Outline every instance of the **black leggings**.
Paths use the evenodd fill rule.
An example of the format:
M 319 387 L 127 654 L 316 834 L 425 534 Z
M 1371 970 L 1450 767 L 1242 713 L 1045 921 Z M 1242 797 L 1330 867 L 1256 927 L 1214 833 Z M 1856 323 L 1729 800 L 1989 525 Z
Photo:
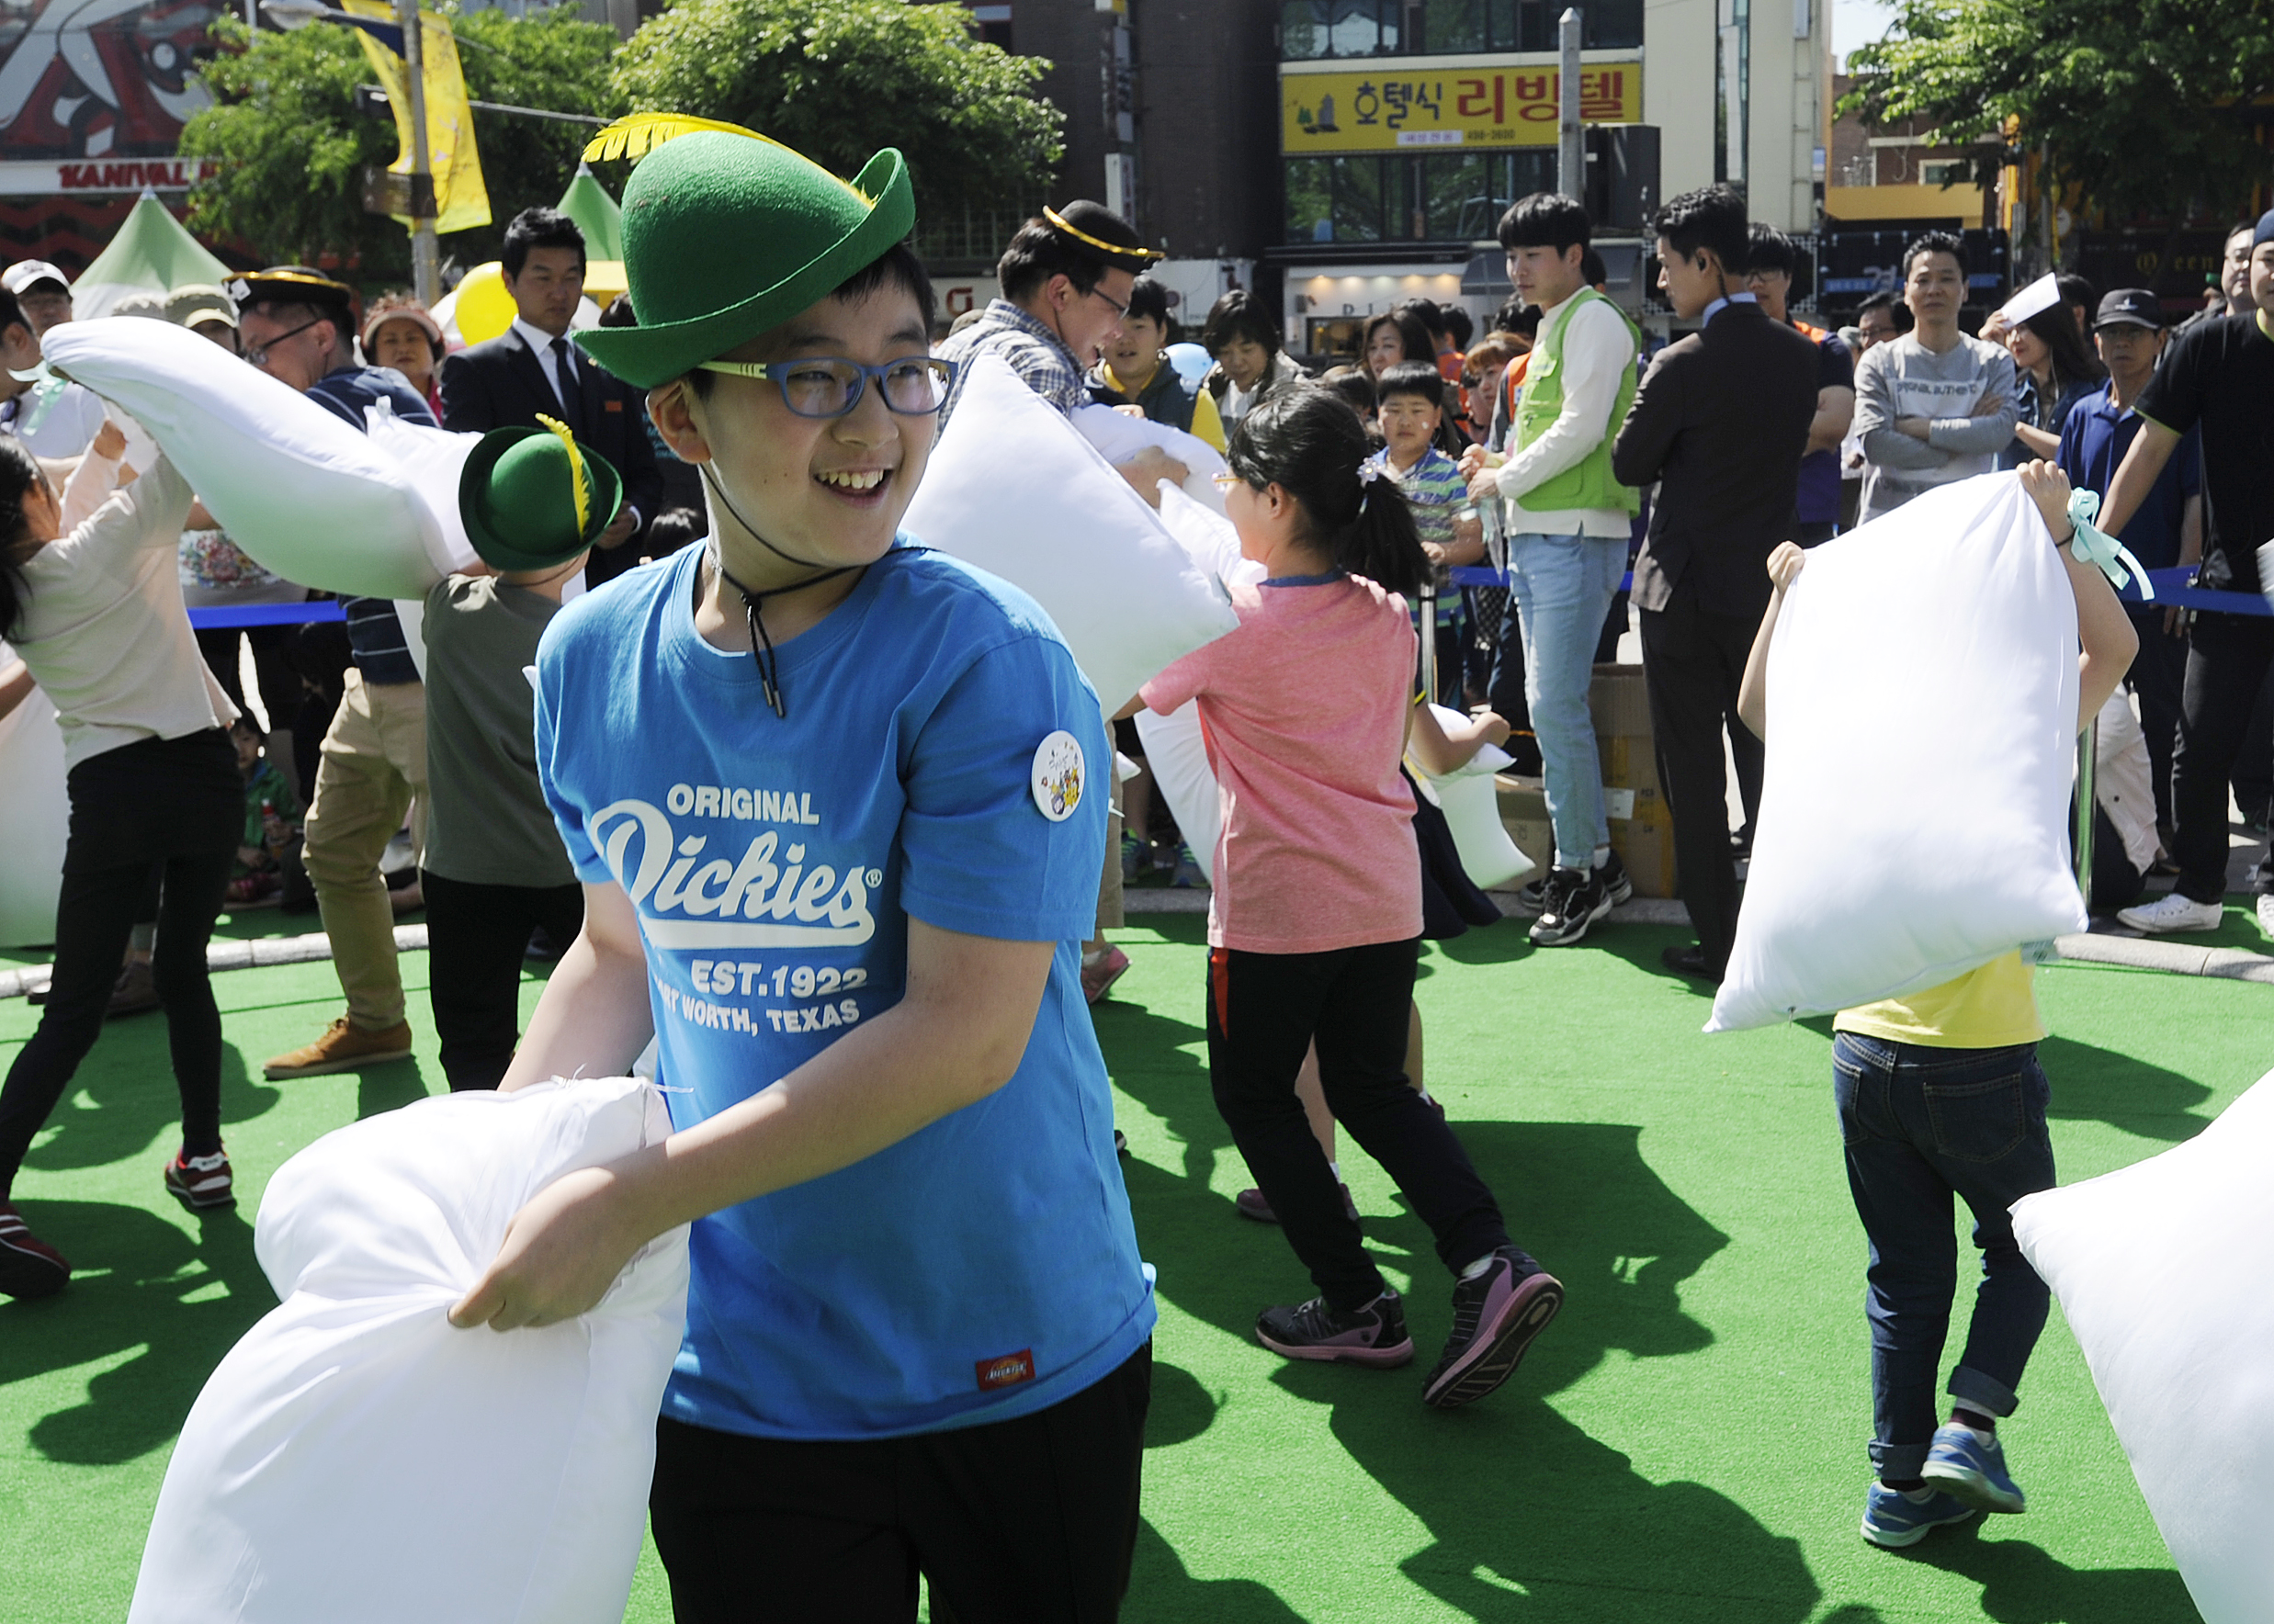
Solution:
M 59 902 L 51 987 L 40 1025 L 10 1067 L 0 1091 L 0 1200 L 6 1200 L 27 1151 L 98 1035 L 136 918 L 156 872 L 164 886 L 153 967 L 154 983 L 167 1019 L 172 1063 L 182 1100 L 185 1151 L 196 1156 L 220 1148 L 221 1022 L 207 973 L 207 946 L 224 897 L 243 821 L 243 789 L 228 734 L 216 729 L 179 739 L 142 740 L 83 761 L 70 772 L 71 824 Z
M 511 1065 L 519 1037 L 519 1001 L 524 958 L 534 930 L 542 926 L 560 951 L 575 940 L 583 924 L 583 893 L 580 883 L 543 888 L 462 882 L 422 869 L 429 942 L 430 997 L 443 1068 L 452 1090 L 494 1089 Z
M 1378 1297 L 1386 1283 L 1364 1248 L 1358 1224 L 1350 1218 L 1294 1088 L 1307 1048 L 1316 1039 L 1322 1092 L 1338 1122 L 1391 1177 L 1433 1235 L 1440 1258 L 1454 1271 L 1510 1243 L 1499 1210 L 1460 1142 L 1431 1105 L 1409 1087 L 1404 1068 L 1419 942 L 1404 941 L 1314 953 L 1281 954 L 1212 949 L 1206 1028 L 1214 1101 L 1287 1238 L 1330 1307 L 1347 1313 Z

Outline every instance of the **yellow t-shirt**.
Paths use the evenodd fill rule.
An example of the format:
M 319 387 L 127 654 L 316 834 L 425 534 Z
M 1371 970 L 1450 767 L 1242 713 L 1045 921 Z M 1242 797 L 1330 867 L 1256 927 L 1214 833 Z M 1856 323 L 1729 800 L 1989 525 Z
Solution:
M 1833 1029 L 1914 1045 L 1952 1048 L 1998 1048 L 2036 1043 L 2047 1035 L 2034 998 L 2033 971 L 2016 950 L 1952 980 L 1929 989 L 1842 1011 L 1836 1018 Z

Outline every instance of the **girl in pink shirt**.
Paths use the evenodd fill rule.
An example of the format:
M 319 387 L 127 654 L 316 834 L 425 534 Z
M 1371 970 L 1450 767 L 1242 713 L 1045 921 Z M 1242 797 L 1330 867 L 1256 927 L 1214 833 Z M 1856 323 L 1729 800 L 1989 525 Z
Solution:
M 1321 1295 L 1259 1315 L 1259 1339 L 1284 1356 L 1390 1367 L 1413 1358 L 1400 1299 L 1370 1258 L 1295 1090 L 1305 1053 L 1316 1041 L 1322 1088 L 1332 1115 L 1388 1173 L 1434 1234 L 1439 1255 L 1456 1276 L 1453 1335 L 1423 1387 L 1423 1402 L 1444 1408 L 1479 1399 L 1504 1381 L 1562 1303 L 1562 1285 L 1510 1241 L 1497 1204 L 1443 1119 L 1408 1084 L 1404 1066 L 1422 913 L 1411 794 L 1400 774 L 1417 644 L 1404 599 L 1428 567 L 1409 513 L 1396 486 L 1369 466 L 1365 432 L 1347 404 L 1325 391 L 1301 389 L 1266 399 L 1231 433 L 1226 506 L 1247 558 L 1266 567 L 1267 581 L 1231 590 L 1239 628 L 1180 660 L 1143 688 L 1141 701 L 1163 715 L 1196 699 L 1224 808 L 1210 912 L 1207 1031 L 1214 1097 L 1244 1158 Z

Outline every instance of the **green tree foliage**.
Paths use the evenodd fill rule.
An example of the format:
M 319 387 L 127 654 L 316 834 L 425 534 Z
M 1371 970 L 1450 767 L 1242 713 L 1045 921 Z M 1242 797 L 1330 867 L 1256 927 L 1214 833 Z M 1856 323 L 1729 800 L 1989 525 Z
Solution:
M 1877 122 L 1920 116 L 1935 124 L 1935 140 L 1955 146 L 2001 139 L 2008 117 L 2019 119 L 2020 143 L 2048 149 L 2053 176 L 2120 220 L 2139 212 L 2167 217 L 2193 202 L 2223 216 L 2247 205 L 2251 188 L 2274 177 L 2274 159 L 2256 142 L 2249 107 L 2274 90 L 2274 0 L 1902 0 L 1888 39 L 1850 55 L 1856 87 L 1839 107 Z
M 363 172 L 397 156 L 392 119 L 360 116 L 354 109 L 355 88 L 375 78 L 356 36 L 345 27 L 322 26 L 249 36 L 240 22 L 225 17 L 214 25 L 221 51 L 203 71 L 215 104 L 192 118 L 180 141 L 181 154 L 219 160 L 221 171 L 191 192 L 189 228 L 216 239 L 243 241 L 268 262 L 311 263 L 334 254 L 363 282 L 402 281 L 409 276 L 409 234 L 387 217 L 366 214 L 361 206 Z M 517 18 L 492 9 L 452 18 L 470 98 L 606 117 L 617 110 L 606 76 L 615 33 L 582 19 L 580 6 L 566 5 Z M 524 207 L 555 202 L 569 183 L 588 129 L 477 111 L 473 123 L 494 223 L 442 239 L 442 251 L 470 264 L 492 259 L 504 222 Z
M 986 208 L 994 199 L 1046 187 L 1063 152 L 1063 113 L 1033 92 L 1047 64 L 973 39 L 963 6 L 907 4 L 898 0 L 680 0 L 643 25 L 617 53 L 611 81 L 628 110 L 674 112 L 742 124 L 789 145 L 848 177 L 881 146 L 899 147 L 911 166 L 920 216 Z

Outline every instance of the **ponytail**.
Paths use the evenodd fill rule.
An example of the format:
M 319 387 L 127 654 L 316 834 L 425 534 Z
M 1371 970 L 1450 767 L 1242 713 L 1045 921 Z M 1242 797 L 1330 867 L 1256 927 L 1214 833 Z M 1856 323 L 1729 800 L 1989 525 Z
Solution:
M 28 588 L 19 558 L 29 526 L 24 510 L 25 498 L 35 489 L 44 488 L 44 474 L 30 452 L 12 434 L 0 434 L 0 637 L 15 637 L 28 602 Z
M 1303 514 L 1307 541 L 1339 570 L 1372 580 L 1386 591 L 1412 597 L 1431 568 L 1407 502 L 1395 482 L 1371 466 L 1361 475 L 1372 451 L 1362 423 L 1348 402 L 1324 389 L 1302 385 L 1265 396 L 1230 431 L 1227 459 L 1231 471 L 1254 489 L 1277 484 L 1295 501 Z

